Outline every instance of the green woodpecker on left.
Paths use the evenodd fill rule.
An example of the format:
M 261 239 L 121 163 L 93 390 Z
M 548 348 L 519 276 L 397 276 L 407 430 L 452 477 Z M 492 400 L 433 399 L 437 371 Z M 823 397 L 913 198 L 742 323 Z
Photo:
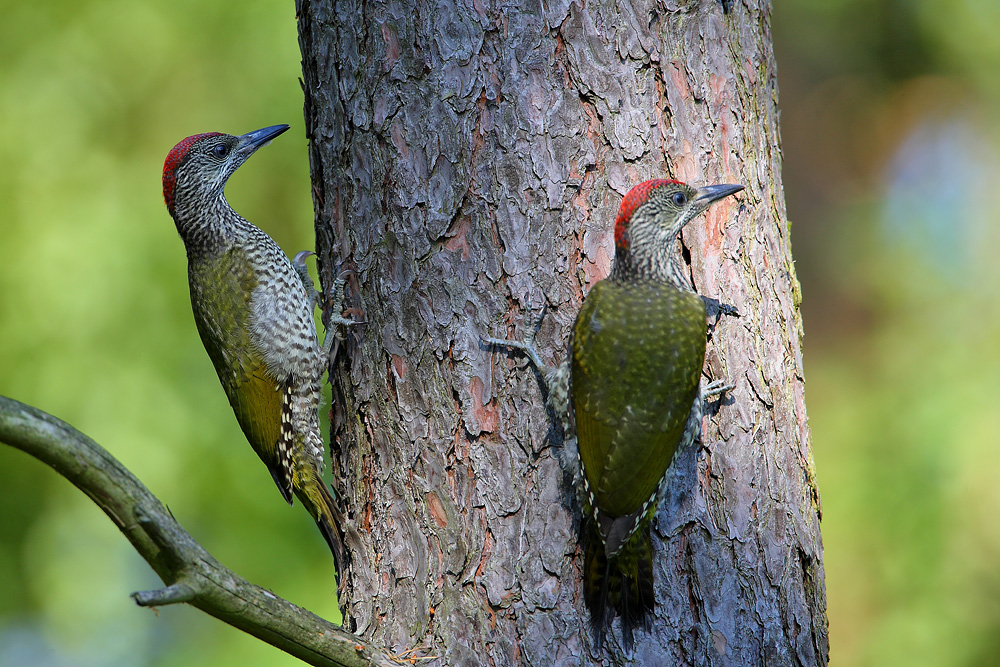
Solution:
M 338 581 L 346 562 L 340 534 L 344 524 L 342 514 L 322 478 L 324 459 L 318 416 L 321 377 L 327 361 L 328 346 L 319 344 L 314 322 L 315 290 L 303 266 L 295 266 L 269 236 L 235 212 L 223 195 L 227 180 L 256 150 L 288 129 L 289 125 L 276 125 L 238 136 L 212 132 L 186 137 L 171 150 L 164 163 L 163 188 L 165 203 L 186 248 L 191 301 L 197 329 L 246 438 L 266 466 L 283 497 L 291 505 L 296 496 L 316 522 L 334 556 Z

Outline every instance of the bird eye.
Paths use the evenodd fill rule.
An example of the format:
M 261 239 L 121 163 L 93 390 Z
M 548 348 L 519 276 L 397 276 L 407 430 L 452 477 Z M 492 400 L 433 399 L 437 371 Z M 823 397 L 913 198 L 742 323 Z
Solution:
M 680 192 L 672 194 L 671 199 L 674 204 L 679 207 L 684 205 L 687 201 L 687 198 L 684 193 Z
M 216 157 L 220 159 L 224 159 L 228 155 L 230 151 L 229 147 L 225 144 L 218 144 L 211 148 L 211 153 Z

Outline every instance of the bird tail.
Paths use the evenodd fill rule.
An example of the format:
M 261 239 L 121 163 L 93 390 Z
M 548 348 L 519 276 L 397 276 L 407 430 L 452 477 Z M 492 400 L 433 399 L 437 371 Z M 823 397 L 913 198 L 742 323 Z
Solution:
M 305 479 L 299 484 L 295 484 L 296 494 L 306 509 L 313 518 L 330 549 L 335 562 L 337 584 L 340 589 L 342 575 L 346 566 L 346 555 L 340 535 L 340 531 L 344 525 L 344 517 L 331 492 L 324 482 L 315 466 L 306 466 Z
M 587 605 L 591 615 L 591 625 L 595 643 L 600 648 L 615 616 L 621 616 L 624 645 L 627 651 L 632 649 L 634 630 L 640 627 L 648 630 L 655 601 L 650 524 L 650 518 L 646 517 L 617 554 L 609 556 L 594 520 L 588 517 L 583 523 L 581 536 L 584 547 L 584 592 Z

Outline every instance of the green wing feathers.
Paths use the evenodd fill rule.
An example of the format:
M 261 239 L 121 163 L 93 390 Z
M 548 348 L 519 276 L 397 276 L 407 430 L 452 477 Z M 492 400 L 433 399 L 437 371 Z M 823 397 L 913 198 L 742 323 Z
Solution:
M 287 503 L 292 504 L 292 481 L 277 460 L 276 444 L 280 435 L 280 425 L 284 385 L 269 376 L 262 362 L 258 358 L 248 362 L 250 373 L 242 376 L 229 384 L 222 382 L 225 390 L 238 421 L 249 443 L 267 467 Z
M 189 263 L 189 277 L 194 317 L 197 328 L 242 430 L 251 446 L 268 468 L 276 484 L 287 502 L 292 503 L 291 482 L 278 464 L 275 449 L 280 433 L 282 402 L 284 383 L 271 375 L 249 337 L 250 297 L 257 284 L 252 268 L 241 250 L 234 248 L 213 259 Z M 247 295 L 244 301 L 234 299 L 234 295 Z
M 704 304 L 698 296 L 658 283 L 621 284 L 602 280 L 589 294 L 574 325 L 572 349 L 572 395 L 581 459 L 598 508 L 611 517 L 634 513 L 655 491 L 674 454 L 698 390 L 705 352 L 706 328 Z

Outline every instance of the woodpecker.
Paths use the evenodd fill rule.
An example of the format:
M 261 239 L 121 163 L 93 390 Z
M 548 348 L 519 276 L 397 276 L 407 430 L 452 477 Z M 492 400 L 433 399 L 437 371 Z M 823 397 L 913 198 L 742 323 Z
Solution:
M 276 125 L 238 136 L 214 132 L 186 137 L 169 152 L 163 167 L 163 197 L 186 249 L 191 303 L 198 332 L 248 442 L 267 467 L 283 498 L 291 505 L 296 496 L 316 522 L 333 555 L 338 583 L 342 576 L 346 555 L 339 535 L 344 525 L 342 514 L 322 477 L 324 461 L 318 414 L 321 398 L 320 383 L 333 337 L 328 330 L 323 346 L 319 344 L 314 321 L 315 291 L 304 267 L 296 268 L 270 236 L 235 212 L 223 194 L 228 179 L 256 150 L 288 129 L 289 125 Z M 341 317 L 334 317 L 336 323 L 351 324 Z
M 525 340 L 484 339 L 486 343 L 522 349 L 540 371 L 554 412 L 576 431 L 581 469 L 583 514 L 580 536 L 583 552 L 584 593 L 597 646 L 601 646 L 616 614 L 621 618 L 625 648 L 632 647 L 634 628 L 647 627 L 655 601 L 650 529 L 662 484 L 674 453 L 700 438 L 704 399 L 729 389 L 722 380 L 699 389 L 707 340 L 706 303 L 695 291 L 673 249 L 680 230 L 713 202 L 742 190 L 742 185 L 718 185 L 696 188 L 677 181 L 656 179 L 632 187 L 621 202 L 614 229 L 615 257 L 611 275 L 593 286 L 574 322 L 566 361 L 556 368 L 543 364 L 533 346 L 534 326 L 528 326 Z

